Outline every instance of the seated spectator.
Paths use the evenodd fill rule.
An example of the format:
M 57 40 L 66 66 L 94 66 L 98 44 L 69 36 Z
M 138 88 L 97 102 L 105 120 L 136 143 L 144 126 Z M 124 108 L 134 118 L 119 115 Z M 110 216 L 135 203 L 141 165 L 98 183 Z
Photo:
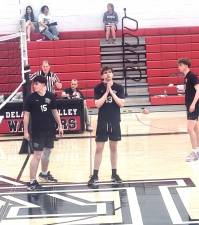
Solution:
M 51 15 L 49 14 L 49 10 L 48 6 L 44 5 L 41 9 L 41 13 L 38 18 L 39 28 L 41 34 L 42 34 L 50 40 L 59 40 L 57 28 L 56 27 L 57 23 L 53 21 Z
M 110 2 L 107 6 L 107 10 L 104 14 L 103 19 L 103 21 L 105 25 L 106 37 L 106 41 L 109 42 L 110 34 L 112 34 L 112 38 L 113 38 L 112 42 L 114 43 L 116 39 L 116 33 L 118 20 L 118 16 L 116 12 L 114 10 L 114 5 L 111 3 Z
M 62 92 L 62 96 L 63 98 L 74 99 L 83 99 L 84 101 L 84 116 L 86 128 L 86 131 L 92 132 L 93 130 L 91 126 L 89 118 L 88 109 L 87 107 L 85 98 L 82 93 L 78 88 L 78 81 L 74 79 L 72 80 L 71 81 L 71 87 L 67 89 L 64 90 L 64 92 Z
M 26 29 L 27 41 L 30 41 L 30 36 L 31 32 L 35 31 L 35 23 L 36 25 L 35 20 L 33 10 L 31 6 L 27 6 L 25 12 L 24 18 L 26 22 Z

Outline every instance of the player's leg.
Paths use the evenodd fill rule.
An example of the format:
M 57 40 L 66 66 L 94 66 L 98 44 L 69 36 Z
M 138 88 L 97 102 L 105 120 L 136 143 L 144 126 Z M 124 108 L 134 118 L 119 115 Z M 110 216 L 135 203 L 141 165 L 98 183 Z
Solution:
M 95 185 L 98 180 L 98 176 L 99 168 L 101 164 L 102 159 L 102 155 L 104 147 L 105 142 L 96 142 L 96 149 L 94 159 L 94 167 L 93 174 L 88 182 L 88 186 L 92 186 Z
M 95 185 L 95 184 L 98 179 L 98 174 L 99 168 L 101 164 L 102 159 L 102 155 L 104 147 L 105 142 L 108 140 L 107 125 L 107 123 L 103 121 L 98 121 L 96 135 L 96 149 L 94 159 L 94 167 L 93 174 L 88 182 L 88 186 L 92 186 Z
M 189 134 L 192 148 L 192 150 L 191 154 L 187 156 L 186 161 L 194 161 L 198 159 L 197 149 L 198 139 L 196 131 L 197 121 L 195 117 L 194 113 L 190 113 L 188 112 L 187 128 L 188 134 Z
M 199 152 L 199 122 L 197 121 L 196 125 L 194 129 L 195 129 L 195 131 L 197 138 L 197 148 Z
M 53 137 L 45 137 L 44 147 L 43 150 L 41 160 L 41 171 L 39 175 L 40 180 L 44 182 L 57 182 L 57 179 L 54 178 L 48 169 L 50 158 L 51 153 L 52 149 L 54 146 L 54 142 Z
M 121 139 L 121 135 L 120 122 L 111 122 L 113 123 L 109 123 L 108 129 L 109 135 L 110 157 L 112 169 L 112 174 L 111 178 L 113 182 L 121 183 L 122 181 L 118 174 L 117 173 L 118 152 L 118 148 L 117 150 L 118 143 Z
M 29 181 L 27 189 L 30 190 L 34 191 L 35 190 L 41 190 L 42 188 L 42 186 L 37 182 L 36 177 L 36 176 L 38 169 L 39 164 L 41 159 L 43 147 L 43 142 L 42 138 L 37 137 L 32 139 L 32 143 L 34 151 L 31 162 L 30 163 L 30 183 Z

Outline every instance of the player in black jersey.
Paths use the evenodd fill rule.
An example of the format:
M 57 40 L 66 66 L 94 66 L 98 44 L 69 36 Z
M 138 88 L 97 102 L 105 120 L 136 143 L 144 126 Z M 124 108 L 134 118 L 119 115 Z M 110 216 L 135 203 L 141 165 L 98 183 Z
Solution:
M 178 67 L 181 73 L 182 72 L 185 76 L 185 103 L 187 111 L 187 129 L 190 136 L 190 138 L 192 146 L 192 150 L 191 154 L 187 156 L 186 161 L 194 161 L 199 159 L 199 126 L 198 122 L 199 112 L 199 82 L 198 78 L 195 74 L 191 72 L 190 67 L 191 67 L 191 63 L 190 59 L 183 58 L 178 60 Z
M 104 67 L 101 73 L 101 77 L 103 81 L 94 88 L 95 103 L 97 108 L 99 109 L 98 116 L 96 136 L 96 149 L 94 161 L 94 169 L 93 174 L 88 182 L 88 186 L 94 186 L 98 178 L 98 173 L 102 158 L 102 154 L 104 147 L 105 142 L 109 139 L 110 151 L 111 156 L 112 174 L 112 178 L 111 176 L 113 182 L 121 183 L 122 181 L 117 172 L 117 143 L 121 140 L 120 119 L 121 121 L 120 114 L 120 107 L 124 107 L 124 88 L 120 85 L 114 82 L 113 81 L 113 72 L 112 68 Z
M 54 137 L 54 118 L 58 125 L 59 134 L 63 136 L 63 131 L 61 123 L 60 117 L 57 110 L 56 105 L 54 94 L 47 91 L 46 86 L 46 78 L 43 76 L 36 76 L 33 80 L 33 87 L 34 91 L 27 99 L 25 103 L 24 110 L 24 138 L 32 141 L 33 149 L 34 150 L 33 157 L 30 163 L 30 182 L 28 185 L 28 190 L 37 190 L 42 189 L 41 185 L 36 181 L 36 175 L 38 168 L 39 163 L 41 158 L 41 167 L 42 171 L 39 175 L 39 178 L 44 181 L 55 182 L 57 181 L 50 173 L 48 170 L 49 159 L 51 150 L 54 146 L 53 135 Z M 28 130 L 29 122 L 31 119 L 31 138 Z

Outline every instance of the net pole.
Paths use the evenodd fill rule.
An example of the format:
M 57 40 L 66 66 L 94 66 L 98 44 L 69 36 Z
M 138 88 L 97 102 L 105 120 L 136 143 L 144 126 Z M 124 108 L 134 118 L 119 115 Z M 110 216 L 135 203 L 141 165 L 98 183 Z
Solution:
M 26 79 L 25 78 L 24 69 L 27 64 L 28 66 L 28 57 L 27 48 L 26 31 L 26 23 L 25 19 L 21 19 L 20 22 L 20 39 L 21 55 L 21 66 L 22 82 Z

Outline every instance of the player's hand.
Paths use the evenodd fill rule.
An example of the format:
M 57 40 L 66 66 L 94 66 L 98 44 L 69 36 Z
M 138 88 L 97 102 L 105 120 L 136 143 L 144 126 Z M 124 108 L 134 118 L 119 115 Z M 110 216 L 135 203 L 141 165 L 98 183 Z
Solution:
M 64 133 L 62 126 L 59 126 L 58 128 L 59 136 L 62 137 Z
M 195 111 L 195 104 L 191 104 L 189 110 L 190 114 L 191 113 Z
M 109 85 L 111 84 L 107 83 L 106 92 L 107 93 L 111 92 L 110 91 L 111 86 Z
M 24 139 L 29 140 L 30 140 L 30 136 L 28 132 L 24 132 Z

